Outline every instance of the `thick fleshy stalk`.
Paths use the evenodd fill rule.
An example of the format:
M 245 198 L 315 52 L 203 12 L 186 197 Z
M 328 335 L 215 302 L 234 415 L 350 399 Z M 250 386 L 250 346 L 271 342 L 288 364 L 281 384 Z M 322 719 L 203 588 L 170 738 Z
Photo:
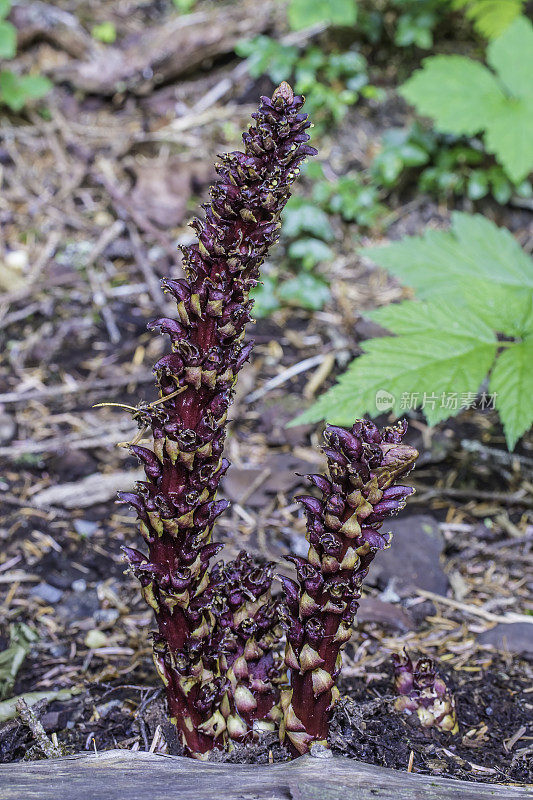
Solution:
M 417 451 L 401 442 L 408 425 L 404 422 L 380 431 L 371 421 L 360 420 L 349 430 L 328 425 L 325 434 L 328 476 L 310 475 L 309 479 L 321 492 L 322 498 L 307 496 L 297 498 L 304 506 L 307 516 L 307 536 L 310 546 L 307 558 L 291 557 L 297 571 L 297 581 L 282 577 L 286 598 L 282 616 L 287 635 L 285 661 L 290 673 L 290 687 L 282 691 L 283 722 L 281 732 L 295 753 L 305 753 L 313 741 L 326 742 L 330 712 L 339 694 L 335 683 L 342 664 L 341 650 L 350 637 L 363 581 L 377 552 L 389 546 L 391 535 L 378 532 L 385 520 L 405 506 L 405 498 L 414 492 L 412 487 L 395 485 L 397 481 L 411 470 L 418 455 Z
M 211 720 L 227 691 L 227 680 L 211 650 L 216 637 L 217 617 L 227 600 L 213 589 L 219 576 L 209 577 L 209 563 L 221 546 L 210 543 L 213 524 L 229 503 L 216 499 L 217 487 L 229 463 L 222 457 L 227 415 L 237 374 L 249 356 L 253 344 L 244 344 L 245 327 L 250 318 L 249 290 L 258 283 L 259 269 L 270 246 L 278 239 L 281 213 L 299 171 L 298 164 L 316 150 L 307 145 L 307 115 L 300 113 L 304 98 L 294 95 L 289 85 L 282 82 L 271 98 L 263 97 L 253 125 L 243 134 L 244 152 L 230 152 L 215 166 L 219 177 L 211 190 L 211 202 L 204 206 L 205 220 L 195 219 L 192 224 L 198 236 L 197 243 L 182 248 L 185 279 L 165 279 L 163 286 L 177 301 L 177 318 L 158 318 L 148 325 L 170 336 L 173 351 L 159 360 L 154 369 L 160 397 L 155 403 L 142 406 L 135 412 L 141 426 L 151 427 L 154 449 L 132 444 L 131 449 L 144 466 L 147 478 L 132 492 L 121 494 L 121 500 L 135 507 L 149 554 L 126 548 L 127 557 L 156 616 L 158 629 L 154 642 L 154 660 L 166 687 L 171 715 L 189 752 L 199 757 L 224 743 L 227 730 Z
M 435 727 L 445 732 L 457 733 L 459 729 L 457 721 L 454 700 L 445 683 L 435 670 L 433 662 L 430 658 L 421 658 L 414 664 L 405 650 L 403 656 L 394 654 L 392 657 L 394 666 L 394 683 L 399 696 L 394 705 L 395 710 L 416 718 L 422 727 Z

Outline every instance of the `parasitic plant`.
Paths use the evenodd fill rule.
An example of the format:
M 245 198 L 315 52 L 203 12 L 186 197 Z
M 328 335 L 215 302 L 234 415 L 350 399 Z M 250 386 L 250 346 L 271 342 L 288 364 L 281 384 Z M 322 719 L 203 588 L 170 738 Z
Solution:
M 459 729 L 456 716 L 454 699 L 442 678 L 438 675 L 430 658 L 421 658 L 415 664 L 404 650 L 404 656 L 393 654 L 394 676 L 394 682 L 398 697 L 395 702 L 394 709 L 418 720 L 421 726 L 427 728 L 434 726 L 442 731 L 449 732 L 456 734 Z
M 341 650 L 350 637 L 363 581 L 377 552 L 389 546 L 390 536 L 379 531 L 385 519 L 399 511 L 405 504 L 405 498 L 415 490 L 395 483 L 411 470 L 419 453 L 401 442 L 407 428 L 406 422 L 379 430 L 371 421 L 359 420 L 350 430 L 328 425 L 325 434 L 328 476 L 310 475 L 309 479 L 319 490 L 322 497 L 303 496 L 298 498 L 307 513 L 307 538 L 310 544 L 308 557 L 289 557 L 296 567 L 297 581 L 281 577 L 287 597 L 281 614 L 287 633 L 285 660 L 290 672 L 290 687 L 283 690 L 281 700 L 283 711 L 282 728 L 294 752 L 305 753 L 312 742 L 326 742 L 330 712 L 339 694 L 336 684 L 342 661 Z
M 250 319 L 249 291 L 258 283 L 259 269 L 270 246 L 278 239 L 281 214 L 302 161 L 316 150 L 307 145 L 308 116 L 300 112 L 304 98 L 294 95 L 288 83 L 281 83 L 271 98 L 263 97 L 253 125 L 243 134 L 244 152 L 230 152 L 215 166 L 219 177 L 211 190 L 211 202 L 204 206 L 205 219 L 191 222 L 199 241 L 182 249 L 185 279 L 165 279 L 163 286 L 177 301 L 177 319 L 159 318 L 148 325 L 169 335 L 173 350 L 154 366 L 160 399 L 135 411 L 140 424 L 152 428 L 153 450 L 133 443 L 130 449 L 143 464 L 147 480 L 138 484 L 135 492 L 121 493 L 121 500 L 135 507 L 149 554 L 126 547 L 127 558 L 157 619 L 158 631 L 154 639 L 154 661 L 167 690 L 170 713 L 190 754 L 202 755 L 225 743 L 227 737 L 243 738 L 256 718 L 273 712 L 276 696 L 270 681 L 272 655 L 265 656 L 256 636 L 264 643 L 276 637 L 276 614 L 270 609 L 268 568 L 251 565 L 244 557 L 234 564 L 230 585 L 218 568 L 210 574 L 209 563 L 223 545 L 211 544 L 212 525 L 229 503 L 216 499 L 217 485 L 230 464 L 222 457 L 227 415 L 237 375 L 253 347 L 244 343 L 245 326 Z M 231 584 L 248 583 L 247 589 L 231 591 Z M 235 685 L 228 690 L 228 669 Z
M 379 431 L 373 423 L 361 419 L 349 430 L 329 426 L 325 434 L 328 477 L 309 476 L 323 498 L 301 497 L 308 519 L 309 558 L 290 558 L 296 567 L 297 581 L 280 577 L 285 596 L 282 603 L 271 595 L 274 564 L 262 563 L 243 552 L 233 562 L 212 561 L 223 545 L 211 542 L 214 523 L 229 503 L 215 499 L 219 483 L 229 465 L 223 454 L 227 414 L 238 372 L 251 353 L 252 344 L 243 342 L 252 305 L 248 293 L 259 281 L 259 269 L 280 228 L 280 216 L 303 159 L 317 152 L 307 144 L 309 121 L 300 110 L 304 100 L 283 82 L 270 98 L 263 97 L 253 125 L 243 134 L 244 150 L 222 156 L 204 220 L 193 220 L 198 242 L 182 248 L 185 279 L 164 279 L 163 286 L 177 302 L 177 318 L 158 318 L 148 325 L 170 336 L 172 351 L 154 365 L 159 398 L 150 404 L 140 404 L 134 414 L 143 430 L 151 429 L 153 449 L 139 445 L 141 433 L 129 448 L 142 463 L 147 477 L 131 492 L 120 493 L 120 499 L 135 509 L 148 553 L 124 547 L 129 563 L 158 622 L 153 642 L 154 663 L 166 687 L 169 712 L 188 755 L 205 759 L 213 749 L 229 748 L 232 741 L 248 741 L 260 731 L 278 729 L 295 754 L 306 751 L 313 741 L 326 741 L 330 711 L 339 693 L 335 686 L 343 644 L 349 639 L 363 580 L 376 553 L 388 545 L 389 536 L 378 532 L 384 520 L 401 508 L 412 489 L 394 484 L 411 469 L 418 453 L 402 443 L 406 423 Z M 287 637 L 284 657 L 281 642 L 284 628 Z

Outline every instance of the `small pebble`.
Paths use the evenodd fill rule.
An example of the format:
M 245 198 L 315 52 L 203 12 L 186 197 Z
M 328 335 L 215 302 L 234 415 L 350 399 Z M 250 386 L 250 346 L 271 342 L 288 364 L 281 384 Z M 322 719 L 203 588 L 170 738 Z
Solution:
M 85 645 L 90 649 L 96 649 L 105 646 L 108 642 L 107 636 L 101 631 L 93 629 L 88 632 L 84 640 Z
M 330 748 L 316 742 L 310 745 L 310 755 L 315 758 L 326 759 L 333 758 L 333 754 Z
M 93 616 L 95 623 L 99 625 L 112 626 L 118 619 L 120 615 L 119 611 L 116 609 L 107 608 L 97 610 Z
M 87 584 L 85 580 L 83 579 L 77 579 L 72 582 L 71 586 L 73 590 L 74 591 L 80 593 L 85 592 L 87 588 Z
M 75 530 L 80 536 L 85 537 L 89 537 L 93 535 L 98 528 L 98 523 L 93 521 L 81 519 L 75 519 L 73 525 Z
M 63 591 L 44 582 L 37 585 L 29 591 L 29 597 L 40 599 L 48 603 L 54 604 L 58 602 L 63 595 Z
M 27 252 L 22 250 L 15 250 L 6 253 L 4 259 L 6 266 L 12 270 L 23 271 L 28 265 L 29 261 Z

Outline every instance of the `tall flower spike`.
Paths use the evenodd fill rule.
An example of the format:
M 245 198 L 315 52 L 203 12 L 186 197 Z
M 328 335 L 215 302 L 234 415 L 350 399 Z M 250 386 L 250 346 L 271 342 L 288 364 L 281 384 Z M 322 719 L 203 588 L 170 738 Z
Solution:
M 449 732 L 455 734 L 460 730 L 457 722 L 454 699 L 445 683 L 436 671 L 432 660 L 428 658 L 421 658 L 414 664 L 404 649 L 404 656 L 393 654 L 395 688 L 399 695 L 394 705 L 395 710 L 406 714 L 418 720 L 421 726 L 427 728 L 434 726 L 442 731 Z
M 152 428 L 153 449 L 135 445 L 130 448 L 144 466 L 147 481 L 139 482 L 134 492 L 122 493 L 121 499 L 135 508 L 149 554 L 126 548 L 128 560 L 157 619 L 158 632 L 154 640 L 154 661 L 166 687 L 170 712 L 188 751 L 199 757 L 224 744 L 228 734 L 228 678 L 220 672 L 220 660 L 212 654 L 217 635 L 217 620 L 226 601 L 209 576 L 209 562 L 220 546 L 210 544 L 213 525 L 228 503 L 215 500 L 218 485 L 229 464 L 222 456 L 227 415 L 237 374 L 250 354 L 252 344 L 244 344 L 245 327 L 250 318 L 249 290 L 258 283 L 259 269 L 270 246 L 277 240 L 282 210 L 299 171 L 299 163 L 317 151 L 307 145 L 307 115 L 300 113 L 304 98 L 294 95 L 288 83 L 282 83 L 270 98 L 262 97 L 258 112 L 252 115 L 255 122 L 243 136 L 244 151 L 225 154 L 215 168 L 219 176 L 211 191 L 211 203 L 204 205 L 205 219 L 191 222 L 198 238 L 197 243 L 182 248 L 185 279 L 166 279 L 162 284 L 177 302 L 177 318 L 158 318 L 148 325 L 170 336 L 172 351 L 154 365 L 160 397 L 158 403 L 140 407 L 135 413 L 141 425 Z M 217 714 L 222 704 L 227 714 Z
M 294 753 L 305 753 L 313 741 L 326 742 L 331 710 L 339 694 L 335 683 L 342 664 L 341 650 L 350 637 L 363 581 L 377 552 L 389 546 L 390 536 L 379 531 L 385 519 L 398 512 L 405 504 L 405 498 L 415 490 L 411 487 L 395 485 L 397 481 L 411 470 L 418 455 L 417 451 L 401 442 L 408 426 L 405 422 L 380 430 L 370 421 L 358 420 L 350 430 L 328 425 L 325 435 L 328 476 L 309 475 L 309 480 L 321 491 L 322 499 L 309 496 L 298 497 L 307 514 L 307 538 L 310 544 L 308 558 L 290 557 L 297 571 L 297 581 L 283 577 L 286 598 L 281 617 L 287 636 L 285 663 L 290 672 L 290 687 L 282 691 L 281 702 L 284 716 L 281 729 L 281 738 L 286 737 Z

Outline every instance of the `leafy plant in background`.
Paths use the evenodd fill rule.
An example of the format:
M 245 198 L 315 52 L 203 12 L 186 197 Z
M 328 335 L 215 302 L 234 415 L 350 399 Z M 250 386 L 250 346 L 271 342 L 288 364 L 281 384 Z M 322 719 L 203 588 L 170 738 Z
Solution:
M 485 148 L 501 163 L 511 181 L 517 183 L 525 179 L 533 169 L 533 138 L 531 134 L 533 121 L 533 25 L 524 17 L 519 17 L 496 39 L 487 47 L 487 61 L 493 71 L 475 61 L 459 55 L 440 55 L 426 59 L 423 68 L 415 73 L 400 89 L 402 96 L 416 107 L 419 113 L 433 118 L 439 131 L 458 135 L 471 136 L 482 133 Z
M 446 12 L 449 0 L 388 0 L 380 3 L 351 0 L 290 0 L 287 13 L 290 27 L 294 30 L 304 29 L 318 23 L 332 26 L 352 27 L 365 34 L 371 42 L 377 43 L 386 33 L 396 46 L 401 47 L 417 46 L 423 49 L 429 49 L 433 43 L 433 30 Z
M 306 166 L 305 172 L 307 177 L 313 180 L 312 193 L 312 201 L 330 214 L 339 214 L 346 222 L 354 222 L 359 226 L 365 228 L 372 228 L 378 225 L 386 210 L 380 201 L 379 188 L 360 173 L 349 173 L 332 180 L 326 179 L 321 163 L 314 162 Z
M 479 389 L 490 373 L 489 391 L 502 421 L 509 449 L 513 449 L 518 439 L 533 423 L 533 261 L 520 247 L 512 235 L 481 216 L 455 212 L 452 217 L 451 231 L 428 231 L 423 237 L 409 237 L 398 243 L 367 249 L 363 252 L 416 292 L 418 298 L 375 310 L 365 315 L 395 335 L 376 338 L 362 343 L 364 354 L 355 359 L 336 384 L 292 424 L 312 422 L 322 419 L 341 425 L 356 415 L 367 413 L 373 416 L 390 409 L 397 416 L 420 406 L 431 425 L 457 414 L 463 408 L 474 405 Z
M 230 748 L 233 741 L 252 741 L 262 730 L 278 730 L 295 755 L 306 751 L 314 740 L 325 742 L 332 708 L 339 694 L 336 684 L 342 661 L 341 651 L 351 632 L 363 581 L 376 554 L 389 545 L 390 535 L 379 533 L 384 520 L 402 509 L 413 488 L 396 484 L 412 469 L 418 453 L 402 441 L 407 423 L 380 430 L 371 421 L 359 420 L 348 429 L 330 427 L 325 433 L 328 476 L 308 476 L 323 498 L 299 497 L 307 515 L 308 558 L 289 557 L 296 568 L 296 580 L 283 577 L 284 601 L 271 598 L 274 564 L 261 562 L 242 551 L 234 561 L 210 563 L 223 545 L 211 543 L 213 524 L 229 503 L 216 499 L 218 486 L 230 463 L 222 457 L 228 413 L 238 372 L 251 353 L 253 343 L 244 343 L 245 327 L 250 318 L 249 290 L 256 284 L 266 252 L 278 236 L 280 215 L 303 159 L 317 151 L 307 145 L 307 115 L 299 113 L 304 101 L 283 82 L 270 98 L 263 97 L 254 123 L 243 136 L 244 150 L 222 156 L 204 219 L 192 222 L 199 241 L 183 248 L 185 279 L 164 279 L 164 286 L 177 302 L 177 318 L 158 318 L 148 325 L 170 336 L 173 350 L 154 365 L 159 399 L 132 410 L 142 429 L 129 449 L 142 462 L 146 476 L 132 492 L 120 493 L 120 499 L 135 509 L 148 553 L 124 547 L 127 559 L 159 626 L 153 642 L 154 662 L 166 688 L 171 718 L 189 755 L 205 759 L 212 749 Z M 153 449 L 138 444 L 150 428 Z M 287 631 L 285 654 L 280 652 L 282 627 Z
M 338 26 L 352 26 L 356 23 L 358 11 L 357 0 L 290 0 L 288 5 L 287 14 L 290 27 L 294 30 L 299 30 L 320 23 Z
M 116 40 L 117 35 L 116 28 L 113 22 L 109 21 L 105 21 L 94 26 L 91 31 L 92 37 L 105 44 L 113 44 Z
M 173 4 L 178 10 L 181 13 L 186 14 L 192 11 L 196 4 L 197 0 L 172 0 Z
M 254 315 L 258 318 L 267 316 L 285 305 L 290 305 L 312 310 L 320 310 L 330 298 L 330 290 L 324 278 L 314 272 L 316 266 L 333 258 L 333 252 L 327 243 L 335 237 L 327 214 L 315 204 L 301 197 L 295 196 L 290 198 L 286 205 L 283 217 L 284 224 L 282 234 L 287 256 L 283 271 L 272 269 L 265 275 L 262 281 L 251 293 L 251 297 L 254 301 Z M 287 278 L 282 276 L 288 272 L 292 272 L 294 276 Z
M 297 196 L 290 199 L 285 209 L 282 238 L 286 246 L 287 257 L 284 266 L 295 275 L 285 281 L 278 271 L 271 270 L 260 285 L 254 289 L 251 295 L 255 302 L 254 313 L 256 317 L 266 316 L 284 305 L 298 306 L 310 310 L 320 310 L 331 296 L 325 276 L 315 273 L 316 267 L 332 259 L 333 253 L 328 244 L 335 237 L 330 222 L 331 214 L 339 214 L 346 222 L 355 222 L 359 227 L 372 228 L 380 224 L 386 210 L 379 200 L 379 189 L 357 173 L 341 176 L 335 179 L 327 179 L 321 164 L 314 161 L 304 166 L 305 176 L 313 181 L 310 200 Z
M 509 179 L 500 164 L 491 163 L 480 140 L 439 133 L 424 128 L 417 121 L 409 128 L 393 128 L 384 134 L 380 151 L 373 160 L 370 171 L 373 181 L 379 186 L 389 190 L 399 188 L 405 181 L 416 180 L 420 190 L 440 197 L 461 196 L 465 195 L 475 201 L 490 194 L 498 203 L 507 204 L 513 195 L 529 198 L 533 193 L 533 187 L 528 179 L 515 183 Z
M 447 6 L 448 0 L 383 0 L 377 3 L 372 0 L 361 0 L 357 28 L 366 36 L 371 43 L 376 44 L 383 40 L 387 40 L 396 46 L 402 48 L 415 46 L 421 49 L 428 49 L 433 45 L 434 35 L 434 30 L 444 18 L 448 10 Z
M 235 48 L 238 55 L 247 58 L 250 75 L 256 79 L 266 74 L 275 83 L 284 80 L 293 80 L 297 91 L 306 96 L 306 102 L 319 130 L 325 125 L 339 122 L 344 116 L 349 106 L 356 103 L 360 95 L 374 97 L 379 95 L 379 90 L 368 84 L 367 67 L 366 59 L 354 49 L 343 52 L 329 53 L 316 46 L 310 46 L 302 51 L 300 47 L 281 43 L 267 36 L 261 35 L 251 40 L 240 42 Z
M 15 683 L 16 677 L 33 643 L 37 641 L 38 637 L 34 630 L 23 623 L 10 625 L 10 643 L 8 648 L 0 652 L 0 700 L 10 697 Z
M 433 31 L 440 19 L 441 0 L 396 0 L 392 0 L 392 6 L 400 11 L 395 27 L 394 40 L 395 45 L 402 48 L 415 46 L 421 49 L 430 49 L 433 44 Z
M 522 12 L 525 5 L 525 0 L 451 0 L 452 9 L 464 9 L 465 16 L 472 22 L 477 32 L 488 39 L 497 38 Z
M 13 112 L 18 112 L 29 102 L 43 97 L 52 88 L 52 84 L 46 77 L 38 75 L 20 75 L 3 68 L 0 72 L 0 104 L 7 105 Z M 16 56 L 17 42 L 17 34 L 15 26 L 6 19 L 11 9 L 11 0 L 0 0 L 0 60 L 10 60 Z

